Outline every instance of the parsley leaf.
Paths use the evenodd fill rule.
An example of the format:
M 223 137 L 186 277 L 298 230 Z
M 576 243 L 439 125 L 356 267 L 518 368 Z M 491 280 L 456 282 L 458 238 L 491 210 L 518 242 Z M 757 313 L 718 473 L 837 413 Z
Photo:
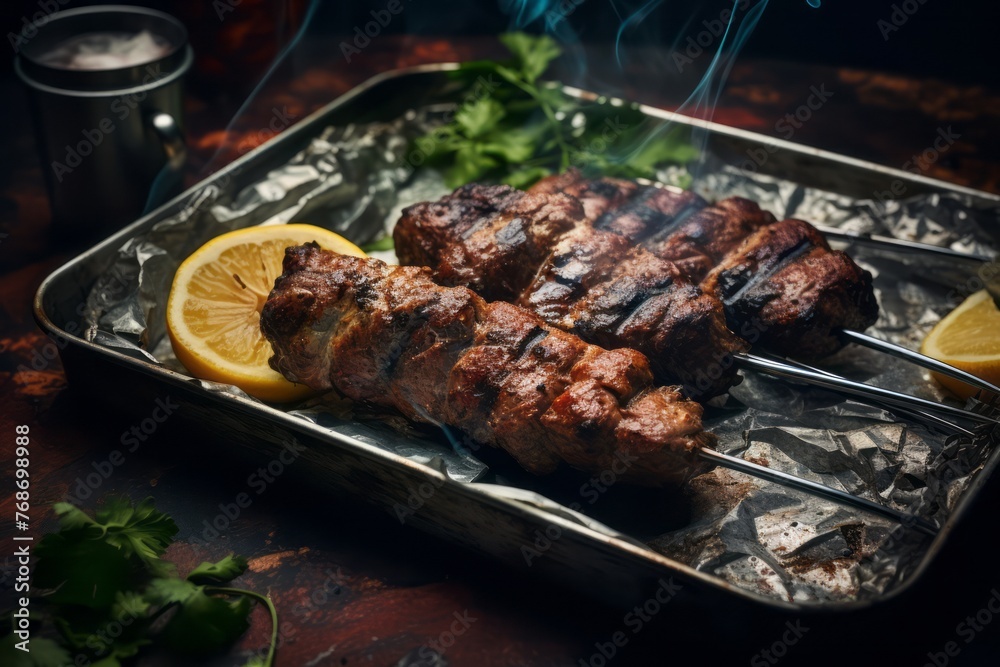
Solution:
M 115 496 L 108 498 L 92 519 L 78 508 L 68 503 L 61 502 L 54 505 L 54 510 L 60 517 L 60 525 L 64 532 L 79 531 L 89 539 L 103 539 L 107 544 L 123 549 L 127 558 L 133 554 L 150 564 L 156 561 L 165 551 L 178 529 L 175 523 L 166 515 L 155 510 L 152 498 L 147 498 L 134 508 L 127 499 Z
M 362 250 L 367 253 L 378 251 L 386 251 L 394 249 L 394 238 L 390 235 L 385 235 L 377 239 L 362 246 Z
M 510 33 L 499 36 L 513 57 L 505 61 L 477 61 L 464 63 L 451 75 L 465 83 L 459 94 L 466 100 L 447 123 L 413 140 L 413 148 L 423 157 L 422 163 L 443 169 L 446 185 L 452 188 L 477 180 L 495 180 L 525 189 L 545 175 L 574 165 L 587 172 L 632 177 L 656 178 L 658 167 L 665 164 L 684 164 L 699 155 L 684 132 L 667 131 L 651 122 L 638 106 L 617 102 L 580 100 L 567 94 L 559 83 L 544 83 L 539 79 L 560 52 L 560 46 L 549 36 L 534 36 L 523 33 Z
M 499 39 L 514 55 L 524 79 L 529 83 L 534 83 L 537 79 L 548 67 L 551 61 L 558 57 L 561 53 L 561 49 L 556 41 L 548 35 L 534 36 L 523 33 L 517 32 L 500 35 Z
M 467 137 L 472 138 L 480 137 L 496 127 L 505 114 L 503 106 L 497 101 L 491 98 L 478 99 L 470 105 L 462 106 L 455 115 L 455 121 Z
M 499 164 L 497 160 L 481 153 L 476 145 L 470 144 L 465 144 L 457 152 L 455 158 L 455 164 L 445 172 L 445 182 L 448 187 L 454 188 L 482 177 Z
M 106 610 L 114 603 L 117 593 L 128 585 L 134 568 L 123 551 L 102 540 L 91 538 L 88 530 L 73 529 L 47 535 L 41 541 L 35 551 L 37 559 L 33 575 L 33 585 L 38 590 L 51 589 L 46 598 L 49 603 L 61 605 L 77 605 L 96 610 Z
M 231 553 L 216 563 L 203 562 L 187 575 L 187 580 L 199 584 L 228 582 L 244 573 L 248 566 L 247 559 Z
M 185 598 L 178 610 L 163 630 L 160 637 L 169 648 L 184 654 L 193 654 L 213 652 L 226 647 L 242 635 L 249 627 L 248 618 L 251 606 L 250 598 L 241 595 L 232 601 L 208 595 L 203 587 L 195 587 L 195 591 Z
M 248 629 L 253 600 L 263 603 L 272 619 L 272 636 L 267 658 L 254 664 L 272 667 L 277 644 L 277 613 L 270 599 L 252 591 L 206 585 L 228 582 L 246 572 L 247 560 L 232 553 L 216 562 L 203 562 L 183 578 L 178 577 L 174 565 L 161 559 L 179 529 L 169 516 L 156 510 L 149 497 L 134 507 L 126 498 L 108 497 L 93 517 L 66 502 L 53 506 L 60 519 L 60 530 L 44 537 L 36 548 L 37 561 L 33 579 L 40 598 L 41 620 L 55 625 L 61 641 L 32 638 L 30 655 L 16 649 L 9 638 L 0 639 L 0 664 L 21 667 L 62 667 L 81 655 L 94 667 L 120 667 L 121 661 L 137 655 L 142 648 L 156 640 L 175 652 L 190 654 L 219 651 L 232 643 Z M 11 661 L 5 658 L 13 650 Z
M 526 189 L 542 178 L 551 174 L 551 170 L 541 167 L 530 167 L 509 173 L 502 181 L 503 183 L 519 189 Z
M 0 663 L 7 667 L 64 667 L 73 663 L 73 658 L 69 652 L 54 641 L 43 637 L 31 637 L 27 645 L 28 652 L 23 651 L 16 646 L 21 640 L 12 633 L 0 639 Z
M 184 579 L 170 577 L 168 578 L 158 578 L 151 581 L 144 595 L 145 600 L 154 605 L 167 605 L 176 603 L 183 604 L 203 588 Z

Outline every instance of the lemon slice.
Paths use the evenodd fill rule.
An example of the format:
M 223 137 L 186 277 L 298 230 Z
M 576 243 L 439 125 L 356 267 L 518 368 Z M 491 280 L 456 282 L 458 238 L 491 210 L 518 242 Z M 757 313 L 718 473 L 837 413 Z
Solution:
M 922 353 L 973 374 L 994 384 L 1000 383 L 1000 312 L 987 290 L 982 290 L 971 295 L 936 325 L 927 336 L 921 347 Z M 978 389 L 955 379 L 933 372 L 935 378 L 959 396 L 966 398 L 976 393 Z
M 342 237 L 325 229 L 305 224 L 289 224 L 248 228 L 224 234 L 206 243 L 183 262 L 175 274 L 167 304 L 166 319 L 168 334 L 178 360 L 197 378 L 238 386 L 250 395 L 265 401 L 286 402 L 302 398 L 313 392 L 304 385 L 291 382 L 269 367 L 268 360 L 274 351 L 259 329 L 260 313 L 276 278 L 281 274 L 284 255 L 287 247 L 314 241 L 324 249 L 365 258 L 362 250 Z

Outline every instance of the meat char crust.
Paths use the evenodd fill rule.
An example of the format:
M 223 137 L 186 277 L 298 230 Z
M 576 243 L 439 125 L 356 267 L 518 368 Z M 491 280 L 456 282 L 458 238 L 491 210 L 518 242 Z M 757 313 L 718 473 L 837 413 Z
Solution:
M 865 330 L 878 319 L 878 304 L 874 294 L 871 273 L 861 268 L 846 253 L 832 250 L 821 233 L 805 221 L 787 219 L 758 230 L 727 256 L 706 278 L 702 285 L 706 292 L 714 293 L 723 303 L 730 322 L 740 322 L 753 327 L 763 345 L 778 352 L 808 360 L 819 359 L 839 350 L 843 343 L 835 333 L 839 329 Z
M 396 409 L 415 421 L 450 424 L 484 443 L 505 449 L 526 469 L 539 475 L 551 471 L 562 461 L 585 471 L 600 472 L 623 460 L 627 463 L 623 478 L 636 483 L 656 485 L 682 481 L 698 470 L 697 448 L 714 444 L 714 438 L 701 429 L 702 406 L 681 396 L 676 387 L 655 387 L 647 357 L 632 349 L 604 350 L 551 326 L 532 313 L 505 302 L 488 303 L 468 288 L 436 285 L 427 269 L 389 266 L 377 260 L 338 255 L 308 244 L 287 249 L 283 273 L 277 280 L 261 314 L 261 328 L 274 350 L 270 365 L 285 376 L 320 390 L 334 389 L 353 400 Z
M 478 186 L 474 189 L 462 188 L 437 203 L 461 211 L 472 209 L 462 198 L 497 202 L 492 219 L 484 217 L 471 225 L 458 213 L 441 213 L 437 207 L 434 221 L 420 219 L 428 205 L 408 209 L 394 229 L 397 254 L 404 262 L 428 254 L 419 249 L 428 240 L 420 236 L 420 229 L 435 228 L 434 279 L 445 285 L 465 285 L 488 299 L 510 301 L 531 310 L 550 324 L 581 336 L 584 340 L 607 348 L 630 347 L 650 357 L 659 382 L 682 384 L 691 396 L 709 397 L 723 392 L 738 379 L 732 354 L 744 350 L 746 345 L 727 329 L 721 305 L 714 297 L 702 293 L 671 262 L 658 258 L 617 233 L 592 228 L 579 204 L 565 194 L 547 195 L 540 191 L 514 201 L 507 186 Z M 441 226 L 440 220 L 454 221 L 450 233 Z M 553 187 L 570 181 L 566 176 L 548 183 Z M 517 233 L 505 232 L 516 221 Z
M 468 286 L 488 300 L 514 300 L 533 277 L 535 269 L 548 253 L 552 243 L 582 219 L 583 210 L 579 201 L 565 195 L 542 196 L 525 193 L 506 186 L 468 185 L 435 203 L 419 204 L 405 209 L 393 235 L 397 244 L 397 254 L 402 264 L 434 267 L 436 279 L 446 286 Z
M 875 322 L 879 313 L 870 275 L 844 253 L 832 250 L 821 233 L 808 223 L 798 220 L 777 222 L 774 216 L 746 198 L 731 197 L 701 208 L 696 203 L 678 214 L 678 201 L 668 196 L 650 197 L 639 187 L 616 208 L 610 205 L 603 208 L 597 224 L 638 242 L 656 256 L 672 262 L 704 291 L 723 300 L 728 327 L 773 350 L 810 361 L 830 355 L 842 346 L 837 329 L 863 330 Z M 575 171 L 549 179 L 545 190 L 555 192 L 558 186 L 568 186 L 568 193 L 583 191 L 604 180 L 588 181 Z M 644 215 L 636 215 L 635 210 L 647 210 Z M 653 357 L 654 352 L 641 348 Z

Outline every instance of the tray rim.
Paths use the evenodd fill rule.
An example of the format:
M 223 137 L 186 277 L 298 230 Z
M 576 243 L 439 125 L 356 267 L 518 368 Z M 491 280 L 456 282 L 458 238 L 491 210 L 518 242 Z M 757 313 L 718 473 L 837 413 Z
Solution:
M 120 245 L 167 210 L 190 198 L 212 183 L 253 162 L 262 154 L 313 130 L 313 125 L 331 112 L 378 86 L 398 78 L 457 70 L 459 62 L 421 65 L 390 70 L 373 76 L 298 121 L 291 127 L 236 159 L 130 224 L 72 258 L 46 276 L 37 289 L 33 301 L 33 317 L 46 335 L 102 357 L 108 362 L 134 370 L 167 384 L 202 391 L 209 400 L 232 404 L 233 409 L 259 411 L 287 429 L 356 449 L 367 458 L 382 463 L 400 465 L 437 482 L 454 486 L 454 490 L 480 502 L 484 501 L 509 514 L 521 514 L 540 522 L 553 523 L 607 549 L 623 552 L 632 560 L 641 560 L 652 566 L 681 575 L 699 584 L 720 589 L 752 603 L 798 613 L 847 613 L 884 603 L 908 591 L 929 567 L 954 527 L 991 477 L 1000 460 L 1000 450 L 991 454 L 928 547 L 924 556 L 905 581 L 892 590 L 876 598 L 835 602 L 798 602 L 760 595 L 665 556 L 544 511 L 532 505 L 496 495 L 453 480 L 438 471 L 362 441 L 323 428 L 266 404 L 233 394 L 204 391 L 199 381 L 163 367 L 90 342 L 57 326 L 45 311 L 44 302 L 47 293 L 78 264 Z M 958 192 L 1000 204 L 1000 196 L 843 155 L 645 105 L 638 104 L 642 112 L 655 117 L 689 124 L 712 132 L 739 138 L 882 174 L 944 191 Z M 566 91 L 584 98 L 600 95 L 565 85 Z

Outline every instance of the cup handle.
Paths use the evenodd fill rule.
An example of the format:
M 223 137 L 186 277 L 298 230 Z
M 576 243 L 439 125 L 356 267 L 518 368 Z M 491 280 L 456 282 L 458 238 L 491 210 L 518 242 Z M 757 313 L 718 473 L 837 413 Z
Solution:
M 187 150 L 183 135 L 179 125 L 173 116 L 164 112 L 155 112 L 149 119 L 151 126 L 161 139 L 167 159 L 167 165 L 171 170 L 178 171 L 183 167 L 187 156 Z

